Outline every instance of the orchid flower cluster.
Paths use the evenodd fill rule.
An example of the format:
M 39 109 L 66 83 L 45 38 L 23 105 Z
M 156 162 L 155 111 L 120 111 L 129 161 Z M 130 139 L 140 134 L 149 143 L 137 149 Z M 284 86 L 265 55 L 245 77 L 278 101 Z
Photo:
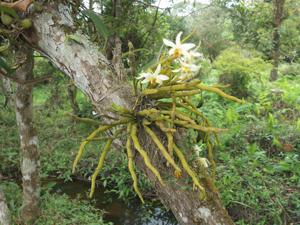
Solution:
M 192 43 L 182 43 L 181 38 L 183 32 L 179 32 L 176 37 L 175 43 L 167 39 L 162 39 L 165 45 L 170 48 L 168 54 L 171 59 L 174 63 L 174 67 L 171 71 L 175 73 L 175 77 L 169 74 L 162 74 L 162 65 L 160 62 L 157 66 L 156 70 L 154 72 L 148 71 L 150 72 L 142 72 L 137 79 L 143 80 L 140 83 L 148 83 L 152 86 L 156 84 L 161 85 L 165 81 L 169 81 L 173 83 L 181 83 L 193 78 L 196 73 L 200 70 L 200 66 L 196 65 L 195 61 L 202 58 L 202 54 L 195 50 L 196 45 Z
M 139 93 L 135 92 L 135 102 L 131 109 L 116 105 L 113 105 L 110 113 L 114 115 L 113 119 L 110 123 L 106 123 L 95 121 L 98 126 L 81 144 L 73 164 L 73 173 L 79 161 L 83 155 L 86 145 L 91 141 L 103 140 L 107 141 L 101 151 L 98 164 L 91 178 L 91 188 L 90 197 L 92 197 L 95 190 L 97 177 L 102 169 L 107 156 L 114 140 L 120 138 L 127 138 L 126 145 L 126 149 L 128 164 L 128 169 L 133 181 L 133 187 L 139 198 L 144 202 L 142 195 L 138 187 L 138 179 L 135 170 L 135 164 L 134 157 L 137 153 L 143 160 L 144 164 L 152 173 L 162 185 L 165 185 L 166 180 L 162 177 L 161 168 L 156 167 L 149 155 L 153 149 L 145 149 L 140 140 L 138 133 L 142 130 L 156 148 L 156 152 L 160 154 L 166 166 L 173 170 L 173 174 L 176 179 L 181 179 L 184 173 L 189 176 L 194 188 L 193 189 L 198 192 L 200 200 L 205 200 L 207 196 L 206 193 L 208 188 L 212 192 L 216 192 L 216 188 L 214 184 L 216 165 L 213 154 L 213 150 L 214 144 L 218 142 L 218 133 L 226 130 L 211 126 L 209 120 L 201 110 L 194 104 L 192 99 L 195 94 L 199 94 L 205 91 L 214 93 L 226 99 L 238 102 L 242 102 L 241 100 L 227 94 L 218 86 L 209 86 L 204 84 L 198 79 L 194 78 L 200 67 L 194 63 L 201 58 L 201 54 L 197 50 L 195 44 L 189 43 L 182 43 L 181 39 L 182 31 L 176 37 L 175 43 L 166 39 L 162 40 L 169 49 L 167 53 L 161 55 L 154 72 L 142 72 L 138 78 L 144 86 L 142 85 Z M 189 148 L 183 149 L 180 142 L 175 138 L 175 134 L 178 134 L 179 129 L 193 130 L 196 134 L 201 134 L 206 150 L 204 154 L 208 157 L 200 157 L 201 148 L 193 150 L 198 154 L 193 158 L 192 165 L 190 165 L 191 159 L 187 158 L 187 151 L 192 151 Z M 136 92 L 137 83 L 134 79 L 134 86 Z M 92 121 L 89 118 L 80 119 L 86 121 Z M 110 114 L 106 117 L 112 118 Z M 196 173 L 195 168 L 199 170 Z

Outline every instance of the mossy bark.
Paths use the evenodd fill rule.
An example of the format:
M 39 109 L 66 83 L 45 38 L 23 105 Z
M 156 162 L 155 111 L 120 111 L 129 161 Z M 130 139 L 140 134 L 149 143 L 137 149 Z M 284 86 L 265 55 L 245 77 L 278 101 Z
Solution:
M 76 43 L 70 44 L 66 41 L 66 35 L 61 27 L 64 26 L 74 27 L 74 22 L 70 13 L 71 11 L 67 5 L 50 3 L 42 14 L 36 15 L 33 19 L 35 31 L 26 38 L 39 52 L 45 56 L 62 71 L 72 79 L 77 87 L 81 89 L 93 102 L 100 114 L 109 114 L 108 109 L 111 109 L 112 103 L 126 108 L 131 109 L 135 99 L 132 88 L 124 81 L 120 81 L 113 67 L 105 57 L 101 54 L 96 45 L 90 42 L 89 38 L 78 32 L 75 34 L 80 37 L 81 43 Z M 197 192 L 183 187 L 184 183 L 184 179 L 169 181 L 165 185 L 161 185 L 151 171 L 148 170 L 139 158 L 135 158 L 136 162 L 140 169 L 148 176 L 156 191 L 158 196 L 166 206 L 171 209 L 180 224 L 189 225 L 203 224 L 218 225 L 232 225 L 233 223 L 231 219 L 222 205 L 218 194 L 207 188 L 207 192 L 210 197 L 208 201 L 201 201 Z M 163 171 L 164 176 L 171 179 L 174 173 L 168 169 L 164 160 L 147 136 L 139 132 L 139 138 L 143 147 L 149 154 L 151 162 L 154 163 L 159 170 Z
M 19 129 L 21 149 L 21 170 L 22 176 L 23 198 L 21 210 L 21 218 L 24 224 L 34 224 L 34 221 L 38 216 L 40 212 L 39 204 L 40 194 L 40 184 L 39 169 L 40 165 L 38 147 L 38 140 L 36 130 L 34 127 L 32 101 L 32 85 L 28 84 L 17 84 L 16 95 L 16 118 Z M 33 79 L 33 75 L 32 71 L 33 67 L 33 52 L 29 46 L 17 46 L 16 55 L 20 60 L 25 60 L 17 70 L 16 75 L 19 79 L 25 82 Z

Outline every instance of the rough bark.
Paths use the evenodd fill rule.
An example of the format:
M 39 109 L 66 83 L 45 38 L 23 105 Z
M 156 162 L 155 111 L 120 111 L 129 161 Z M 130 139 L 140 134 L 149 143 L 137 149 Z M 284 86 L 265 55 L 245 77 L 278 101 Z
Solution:
M 78 115 L 80 110 L 78 104 L 76 100 L 77 91 L 76 87 L 71 80 L 68 85 L 67 89 L 69 100 L 72 110 L 72 111 L 74 115 Z
M 125 76 L 124 71 L 125 71 L 124 66 L 122 59 L 122 44 L 121 39 L 117 36 L 115 36 L 114 41 L 115 47 L 114 45 L 113 54 L 112 64 L 113 62 L 115 72 L 119 80 L 123 80 Z
M 270 81 L 274 81 L 278 79 L 278 70 L 280 55 L 280 33 L 279 29 L 282 22 L 284 6 L 285 0 L 273 0 L 274 13 L 273 24 L 274 28 L 273 35 L 273 47 L 272 51 L 273 63 L 273 67 L 271 71 L 269 79 Z
M 2 190 L 0 188 L 0 225 L 10 225 L 11 223 L 9 210 L 7 206 L 5 196 Z
M 59 4 L 57 8 L 52 4 L 41 14 L 34 17 L 33 19 L 35 31 L 31 36 L 27 38 L 36 49 L 51 60 L 54 64 L 74 81 L 75 85 L 83 91 L 93 102 L 100 113 L 106 113 L 113 103 L 130 109 L 133 104 L 132 89 L 124 82 L 119 81 L 113 68 L 93 43 L 90 42 L 87 37 L 79 33 L 75 34 L 80 36 L 81 43 L 70 44 L 66 42 L 66 35 L 61 26 L 73 27 L 73 21 L 67 6 Z M 164 202 L 166 206 L 172 210 L 177 219 L 180 224 L 188 225 L 205 224 L 223 225 L 234 224 L 222 206 L 218 195 L 213 193 L 208 189 L 208 195 L 214 197 L 207 201 L 200 201 L 197 193 L 191 190 L 183 190 L 181 181 L 176 181 L 169 183 L 162 187 L 144 165 L 143 163 L 139 163 L 138 157 L 137 162 L 141 170 L 145 172 L 151 181 L 160 199 Z M 157 167 L 163 170 L 165 166 L 164 162 L 157 153 L 157 151 L 151 143 L 145 137 L 140 136 L 143 140 L 143 145 L 149 152 Z M 173 175 L 171 171 L 165 170 L 165 177 L 172 177 Z
M 38 216 L 40 211 L 39 208 L 40 186 L 39 173 L 40 161 L 39 163 L 38 140 L 36 132 L 34 127 L 33 120 L 32 97 L 32 86 L 27 84 L 17 84 L 16 97 L 16 119 L 19 127 L 21 150 L 21 174 L 22 172 L 23 199 L 21 211 L 21 217 L 24 224 L 33 224 L 33 222 Z M 17 50 L 16 55 L 21 58 L 26 58 L 25 63 L 16 70 L 16 75 L 20 80 L 27 81 L 33 79 L 32 68 L 33 70 L 33 53 L 29 46 L 22 46 Z
M 5 98 L 4 107 L 9 106 L 11 108 L 13 108 L 15 104 L 13 103 L 15 102 L 13 90 L 12 84 L 10 80 L 8 78 L 2 77 L 2 79 L 1 88 Z
M 114 46 L 112 54 L 113 56 L 112 63 L 114 66 L 115 73 L 116 73 L 119 79 L 120 80 L 124 79 L 125 76 L 124 71 L 124 65 L 122 59 L 122 42 L 120 38 L 117 34 L 115 34 L 113 40 L 114 38 Z M 115 16 L 115 22 L 116 20 L 118 24 L 119 23 L 122 12 L 121 0 L 114 0 L 113 3 L 114 10 L 113 13 L 114 18 Z

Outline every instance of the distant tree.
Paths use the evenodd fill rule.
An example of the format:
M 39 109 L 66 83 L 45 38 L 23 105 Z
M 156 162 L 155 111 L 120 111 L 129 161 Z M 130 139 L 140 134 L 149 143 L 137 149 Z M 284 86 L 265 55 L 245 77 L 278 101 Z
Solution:
M 230 20 L 232 21 L 232 29 L 235 42 L 241 45 L 245 45 L 256 50 L 263 52 L 266 59 L 272 60 L 274 56 L 278 34 L 280 38 L 279 52 L 281 56 L 278 58 L 288 62 L 296 61 L 300 55 L 300 42 L 298 37 L 300 31 L 297 20 L 298 22 L 300 19 L 300 15 L 299 11 L 300 5 L 299 1 L 293 0 L 285 0 L 284 6 L 284 10 L 280 12 L 280 6 L 278 5 L 283 3 L 276 0 L 272 1 L 255 1 L 251 2 L 222 0 L 215 0 L 213 3 L 229 13 Z M 281 13 L 280 26 L 277 28 L 279 20 L 278 13 Z M 277 12 L 277 21 L 275 22 L 276 13 Z M 276 11 L 276 7 L 278 7 L 279 11 Z M 274 36 L 276 40 L 274 43 Z
M 189 27 L 189 32 L 194 31 L 193 35 L 195 38 L 200 40 L 200 48 L 204 55 L 212 61 L 220 54 L 220 52 L 228 47 L 232 44 L 233 38 L 232 27 L 230 18 L 230 14 L 225 10 L 217 6 L 201 5 L 197 4 L 194 10 L 198 12 L 191 17 L 187 17 L 186 21 L 186 26 Z
M 281 40 L 280 36 L 280 32 L 279 30 L 282 23 L 283 19 L 284 8 L 285 0 L 273 0 L 273 11 L 274 9 L 273 18 L 273 45 L 272 52 L 273 68 L 271 71 L 269 79 L 270 81 L 274 81 L 278 79 L 278 70 L 280 55 L 280 42 Z

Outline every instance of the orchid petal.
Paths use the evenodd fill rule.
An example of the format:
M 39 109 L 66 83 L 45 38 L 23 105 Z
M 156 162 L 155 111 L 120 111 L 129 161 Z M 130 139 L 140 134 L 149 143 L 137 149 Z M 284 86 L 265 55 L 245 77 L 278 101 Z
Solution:
M 169 77 L 165 75 L 159 75 L 156 77 L 160 80 L 164 80 L 162 81 L 166 80 L 169 80 Z
M 203 55 L 201 53 L 197 52 L 190 52 L 190 56 L 191 55 L 194 57 L 201 57 Z
M 167 46 L 171 47 L 175 47 L 176 45 L 174 43 L 167 39 L 163 39 L 164 44 Z
M 187 51 L 195 47 L 195 44 L 191 43 L 184 43 L 186 44 L 182 44 L 181 47 L 183 49 Z
M 181 71 L 181 68 L 177 69 L 171 71 L 176 73 Z
M 176 37 L 176 42 L 175 40 L 176 45 L 180 45 L 181 43 L 181 39 L 180 41 L 181 37 L 181 36 L 183 32 L 182 31 L 178 33 Z
M 158 64 L 158 65 L 154 73 L 156 75 L 158 75 L 161 69 L 161 64 Z
M 169 55 L 173 55 L 175 52 L 175 48 L 171 48 L 168 53 Z

